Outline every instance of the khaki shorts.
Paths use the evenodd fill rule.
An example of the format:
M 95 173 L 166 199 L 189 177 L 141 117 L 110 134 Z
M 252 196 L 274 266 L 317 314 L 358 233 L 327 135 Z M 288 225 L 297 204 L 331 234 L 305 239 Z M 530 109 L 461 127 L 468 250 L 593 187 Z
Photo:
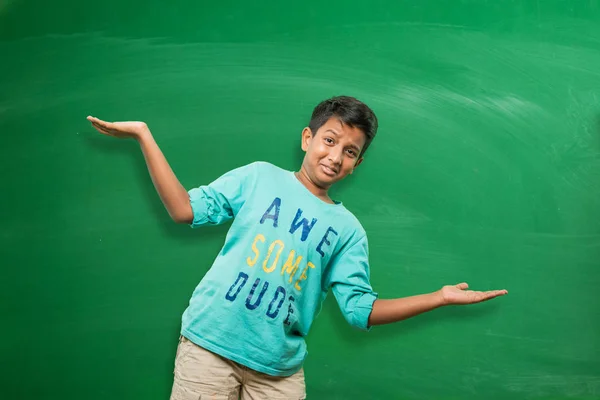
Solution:
M 265 399 L 282 400 L 301 400 L 306 398 L 304 373 L 303 369 L 289 377 L 274 377 L 253 370 L 215 354 L 203 348 L 198 346 L 182 336 L 179 342 L 175 363 L 173 387 L 170 400 L 261 400 Z

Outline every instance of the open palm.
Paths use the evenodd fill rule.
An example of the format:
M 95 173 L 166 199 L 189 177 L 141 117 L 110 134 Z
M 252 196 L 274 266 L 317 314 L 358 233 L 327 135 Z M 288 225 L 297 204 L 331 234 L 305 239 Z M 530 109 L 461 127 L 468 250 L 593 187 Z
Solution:
M 134 138 L 136 139 L 149 132 L 149 130 L 146 123 L 138 121 L 112 122 L 107 122 L 94 117 L 88 116 L 87 120 L 91 122 L 93 127 L 101 133 L 110 136 L 121 138 Z
M 449 285 L 445 286 L 440 290 L 445 304 L 450 305 L 460 305 L 477 303 L 492 299 L 496 297 L 504 295 L 508 293 L 506 290 L 478 291 L 467 290 L 469 286 L 467 283 L 461 283 L 457 285 Z

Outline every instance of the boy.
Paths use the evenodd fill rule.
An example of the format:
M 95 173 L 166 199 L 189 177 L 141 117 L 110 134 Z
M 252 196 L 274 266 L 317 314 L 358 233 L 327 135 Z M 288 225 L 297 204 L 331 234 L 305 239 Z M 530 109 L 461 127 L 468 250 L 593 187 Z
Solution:
M 195 227 L 220 224 L 233 219 L 223 247 L 212 266 L 195 290 L 183 315 L 180 342 L 177 350 L 171 399 L 292 399 L 305 399 L 305 385 L 302 365 L 306 354 L 305 339 L 327 293 L 331 288 L 346 320 L 358 329 L 369 330 L 371 326 L 399 321 L 445 305 L 475 303 L 506 294 L 505 290 L 482 292 L 467 291 L 467 283 L 444 287 L 436 292 L 391 300 L 378 299 L 369 282 L 369 270 L 367 236 L 359 221 L 339 202 L 332 200 L 327 193 L 330 187 L 353 172 L 363 161 L 363 155 L 377 132 L 377 118 L 369 107 L 352 97 L 340 96 L 323 101 L 314 109 L 309 125 L 301 133 L 301 146 L 305 155 L 299 172 L 287 171 L 265 162 L 256 162 L 230 171 L 210 184 L 186 191 L 176 178 L 146 125 L 141 122 L 124 122 L 108 123 L 92 117 L 87 118 L 99 132 L 112 136 L 134 138 L 139 142 L 155 187 L 173 221 Z

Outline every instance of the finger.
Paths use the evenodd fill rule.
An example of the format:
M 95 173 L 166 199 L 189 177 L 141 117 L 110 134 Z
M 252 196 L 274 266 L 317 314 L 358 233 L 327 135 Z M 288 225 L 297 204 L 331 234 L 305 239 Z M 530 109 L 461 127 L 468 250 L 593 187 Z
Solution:
M 108 130 L 101 126 L 94 123 L 92 123 L 92 125 L 95 129 L 101 133 L 106 135 L 113 136 L 113 134 Z
M 485 300 L 489 300 L 494 298 L 500 296 L 507 294 L 507 290 L 493 290 L 495 291 L 480 292 L 481 294 L 477 297 L 481 297 L 481 301 Z
M 477 303 L 489 300 L 493 297 L 491 297 L 489 296 L 487 292 L 470 292 L 471 296 L 472 303 Z
M 87 120 L 88 119 L 93 124 L 95 124 L 104 128 L 108 130 L 113 129 L 113 124 L 109 122 L 104 121 L 94 117 L 88 116 Z
M 468 289 L 468 287 L 469 287 L 467 283 L 463 282 L 464 283 L 460 283 L 456 285 L 455 285 L 458 289 L 463 290 Z
M 88 116 L 86 119 L 91 122 L 94 123 L 99 123 L 103 122 L 103 121 L 97 118 L 92 116 Z
M 109 129 L 105 126 L 99 123 L 93 122 L 92 121 L 92 126 L 98 129 L 104 130 L 105 131 L 109 131 Z
M 485 292 L 489 295 L 497 296 L 507 294 L 507 291 L 505 290 L 495 290 L 491 291 Z

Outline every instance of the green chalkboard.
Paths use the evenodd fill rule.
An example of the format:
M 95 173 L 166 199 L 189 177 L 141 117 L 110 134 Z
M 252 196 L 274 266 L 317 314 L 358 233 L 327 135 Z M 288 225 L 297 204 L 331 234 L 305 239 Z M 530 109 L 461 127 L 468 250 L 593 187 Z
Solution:
M 222 245 L 227 226 L 197 230 L 171 222 L 153 188 L 137 144 L 100 136 L 84 118 L 91 114 L 107 120 L 146 120 L 181 182 L 188 188 L 209 182 L 228 170 L 259 159 L 297 170 L 302 156 L 299 140 L 313 107 L 322 99 L 339 94 L 353 95 L 369 104 L 379 116 L 380 130 L 363 163 L 334 193 L 360 220 L 369 234 L 373 285 L 383 298 L 413 295 L 465 280 L 475 289 L 509 289 L 509 296 L 475 306 L 440 309 L 408 321 L 362 333 L 346 325 L 331 295 L 311 332 L 306 372 L 309 399 L 600 399 L 600 11 L 600 1 L 380 1 L 228 2 L 109 0 L 102 2 L 0 0 L 0 274 L 0 397 L 10 399 L 168 399 L 181 315 L 191 294 Z

